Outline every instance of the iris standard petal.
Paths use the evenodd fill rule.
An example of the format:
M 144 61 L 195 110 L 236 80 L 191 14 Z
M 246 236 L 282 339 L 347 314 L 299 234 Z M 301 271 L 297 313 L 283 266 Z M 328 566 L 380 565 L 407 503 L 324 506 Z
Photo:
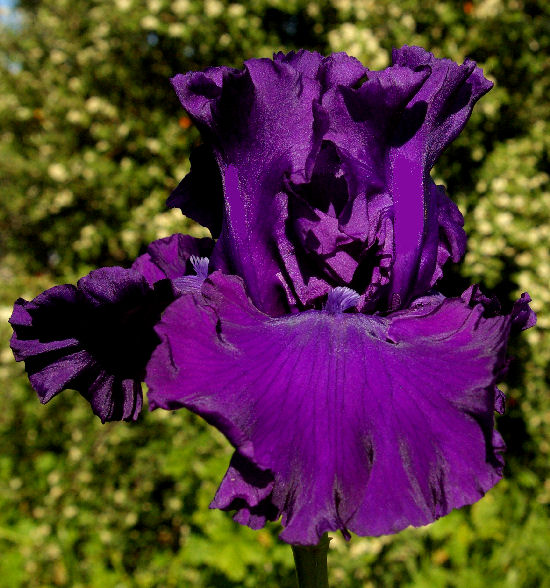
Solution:
M 286 63 L 303 75 L 320 82 L 322 87 L 323 91 L 338 85 L 351 86 L 358 83 L 368 70 L 359 60 L 343 52 L 335 53 L 325 57 L 318 53 L 301 49 L 297 52 L 291 51 L 286 54 L 279 52 L 274 55 L 273 59 L 275 62 Z
M 214 238 L 218 238 L 221 230 L 223 211 L 223 187 L 220 171 L 212 150 L 206 145 L 201 145 L 192 150 L 190 157 L 191 171 L 183 179 L 171 194 L 167 201 L 167 206 L 171 208 L 180 208 L 183 214 L 209 229 Z
M 228 166 L 234 166 L 239 188 L 228 193 L 226 181 L 224 218 L 215 256 L 217 267 L 225 267 L 232 273 L 238 273 L 235 266 L 246 267 L 246 276 L 249 292 L 257 305 L 267 312 L 280 313 L 285 312 L 284 291 L 279 277 L 280 267 L 276 244 L 286 240 L 285 227 L 287 216 L 286 196 L 283 187 L 288 178 L 303 182 L 312 155 L 318 147 L 320 140 L 316 133 L 312 104 L 322 92 L 320 82 L 304 75 L 283 60 L 254 59 L 246 62 L 244 71 L 226 70 L 218 84 L 210 79 L 210 73 L 178 75 L 173 81 L 183 106 L 203 131 L 203 136 L 217 161 L 222 177 L 226 175 Z M 233 218 L 238 218 L 245 233 L 246 243 L 240 243 L 238 259 L 234 254 L 235 248 L 231 240 L 237 231 L 231 224 Z
M 335 87 L 323 96 L 322 107 L 329 112 L 330 128 L 323 138 L 336 146 L 349 188 L 349 202 L 338 220 L 342 231 L 358 235 L 363 227 L 365 247 L 371 253 L 358 259 L 359 267 L 354 286 L 366 281 L 366 307 L 370 309 L 383 304 L 391 309 L 406 306 L 410 300 L 428 290 L 442 274 L 442 266 L 450 258 L 455 262 L 464 255 L 466 239 L 463 229 L 463 218 L 456 206 L 430 177 L 430 171 L 442 151 L 459 133 L 467 122 L 476 101 L 493 86 L 471 60 L 460 66 L 448 59 L 437 59 L 430 53 L 418 47 L 404 47 L 393 52 L 394 65 L 380 72 L 368 72 L 366 81 L 358 88 Z M 391 242 L 384 241 L 378 231 L 382 226 L 380 219 L 388 216 L 392 223 Z M 374 260 L 375 269 L 368 271 Z M 388 266 L 388 251 L 391 260 Z
M 293 544 L 316 544 L 323 532 L 333 530 L 352 531 L 364 536 L 394 533 L 410 525 L 424 525 L 456 508 L 475 502 L 501 478 L 503 443 L 494 429 L 495 381 L 500 370 L 513 316 L 485 316 L 485 305 L 457 298 L 446 299 L 440 295 L 424 297 L 408 309 L 383 317 L 314 310 L 278 318 L 269 317 L 252 305 L 239 278 L 216 273 L 204 283 L 202 298 L 186 294 L 168 308 L 156 330 L 162 340 L 147 367 L 150 407 L 191 409 L 222 431 L 236 448 L 236 455 L 212 505 L 238 509 L 237 520 L 255 527 L 281 514 L 284 528 L 281 538 Z
M 394 65 L 381 71 L 369 71 L 355 59 L 341 52 L 327 57 L 306 51 L 275 54 L 274 60 L 256 59 L 247 61 L 242 71 L 222 67 L 178 76 L 172 81 L 183 105 L 200 128 L 204 142 L 200 157 L 171 200 L 198 221 L 211 225 L 208 209 L 224 220 L 214 256 L 218 268 L 243 276 L 255 305 L 273 315 L 315 307 L 332 287 L 349 286 L 363 293 L 362 310 L 400 309 L 433 286 L 442 274 L 442 265 L 449 259 L 456 261 L 463 257 L 466 242 L 462 215 L 441 186 L 435 186 L 429 172 L 444 148 L 460 133 L 476 101 L 492 86 L 472 60 L 459 65 L 416 47 L 404 47 L 393 52 Z M 237 232 L 231 222 L 237 218 L 250 238 L 237 247 L 232 241 Z M 238 182 L 238 191 L 218 184 L 231 167 Z M 215 194 L 216 205 L 198 192 L 212 182 L 206 176 L 218 182 L 209 194 Z
M 476 102 L 493 87 L 493 83 L 484 77 L 483 72 L 472 59 L 466 59 L 461 66 L 449 59 L 436 58 L 433 54 L 420 47 L 403 46 L 402 48 L 393 50 L 392 59 L 394 64 L 413 69 L 428 67 L 431 73 L 419 92 L 413 98 L 408 106 L 410 110 L 416 109 L 425 111 L 420 122 L 411 115 L 413 126 L 422 125 L 424 138 L 426 143 L 426 165 L 431 168 L 441 153 L 461 132 L 469 118 Z M 401 142 L 409 138 L 405 135 L 401 135 Z
M 462 228 L 463 220 L 457 208 L 446 196 L 442 188 L 437 189 L 429 176 L 430 171 L 440 154 L 460 132 L 466 123 L 477 100 L 492 88 L 492 83 L 483 77 L 483 72 L 473 61 L 467 60 L 461 66 L 447 59 L 437 59 L 430 53 L 418 47 L 404 47 L 393 52 L 393 63 L 413 69 L 429 67 L 430 75 L 408 104 L 403 114 L 403 123 L 397 127 L 393 137 L 389 158 L 394 217 L 395 260 L 387 299 L 405 305 L 413 297 L 422 294 L 433 284 L 442 271 L 438 261 L 442 259 L 439 238 L 442 222 L 447 236 L 452 231 L 455 237 L 446 243 L 457 245 L 444 257 L 461 258 L 464 252 L 466 239 Z

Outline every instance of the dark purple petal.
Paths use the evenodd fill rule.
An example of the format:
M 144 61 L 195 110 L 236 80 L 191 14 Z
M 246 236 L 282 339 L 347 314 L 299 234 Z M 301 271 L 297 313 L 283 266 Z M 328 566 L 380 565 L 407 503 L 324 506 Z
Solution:
M 95 361 L 86 350 L 77 347 L 77 351 L 66 350 L 62 353 L 42 353 L 38 355 L 29 355 L 25 362 L 25 367 L 31 384 L 39 396 L 40 401 L 44 404 L 64 389 L 72 387 L 72 384 L 81 373 L 95 366 Z
M 265 526 L 266 521 L 273 521 L 279 518 L 280 514 L 271 501 L 271 496 L 273 489 L 273 476 L 270 472 L 261 470 L 237 452 L 235 452 L 232 458 L 228 469 L 218 489 L 210 507 L 225 510 L 238 510 L 234 517 L 237 522 L 253 529 L 259 529 Z
M 247 297 L 241 279 L 216 273 L 205 282 L 201 297 L 185 294 L 167 309 L 157 330 L 162 341 L 155 351 L 146 371 L 150 405 L 154 408 L 189 408 L 220 429 L 238 450 L 212 506 L 238 510 L 236 520 L 256 528 L 280 514 L 285 528 L 280 538 L 293 544 L 315 544 L 326 530 L 349 530 L 365 536 L 394 533 L 410 525 L 424 525 L 483 496 L 501 477 L 503 441 L 494 430 L 495 382 L 502 367 L 512 316 L 487 316 L 484 303 L 435 295 L 416 300 L 410 309 L 379 317 L 345 313 L 313 310 L 274 319 L 257 310 Z
M 115 420 L 135 420 L 141 411 L 142 405 L 142 395 L 141 384 L 139 381 L 130 379 L 120 379 L 101 370 L 96 378 L 89 382 L 82 394 L 91 404 L 94 414 L 98 415 L 103 422 Z
M 505 413 L 506 398 L 504 394 L 500 389 L 496 388 L 495 389 L 495 411 L 501 415 Z
M 321 84 L 324 92 L 334 86 L 340 85 L 347 86 L 352 86 L 359 82 L 364 75 L 369 71 L 359 60 L 344 53 L 335 53 L 325 58 L 317 52 L 310 52 L 302 49 L 297 52 L 291 51 L 286 54 L 279 52 L 274 55 L 274 61 L 287 64 L 304 76 L 318 80 Z
M 121 300 L 140 301 L 150 290 L 150 288 L 142 276 L 135 271 L 116 266 L 112 267 L 105 267 L 94 270 L 87 275 L 79 279 L 77 283 L 77 290 L 91 308 L 102 308 L 106 305 L 119 304 Z
M 393 198 L 395 251 L 395 261 L 388 296 L 389 301 L 396 299 L 405 305 L 411 297 L 420 294 L 432 285 L 442 272 L 437 260 L 449 258 L 458 259 L 464 254 L 465 238 L 462 228 L 463 220 L 455 205 L 447 201 L 444 192 L 435 188 L 429 173 L 440 154 L 460 132 L 466 123 L 477 100 L 492 88 L 492 83 L 485 79 L 482 72 L 473 61 L 468 60 L 461 66 L 447 59 L 436 59 L 432 54 L 418 47 L 404 47 L 393 52 L 394 63 L 409 68 L 430 68 L 430 75 L 408 104 L 392 139 L 392 148 L 389 155 L 390 189 Z M 456 246 L 442 257 L 438 243 L 441 224 L 444 225 L 448 243 Z
M 238 71 L 224 66 L 208 68 L 203 72 L 191 72 L 183 75 L 178 73 L 173 79 L 172 77 L 171 82 L 181 103 L 191 116 L 198 122 L 208 126 L 212 114 L 211 109 L 212 101 L 221 95 L 224 78 L 238 73 Z
M 78 390 L 90 403 L 94 412 L 103 421 L 136 419 L 142 407 L 141 382 L 143 378 L 146 364 L 158 340 L 153 328 L 160 318 L 161 311 L 175 298 L 167 279 L 151 288 L 145 278 L 135 270 L 112 267 L 95 270 L 78 282 L 77 286 L 69 285 L 56 286 L 44 292 L 31 301 L 17 300 L 10 321 L 14 331 L 11 342 L 16 361 L 24 361 L 31 384 L 44 404 L 61 391 L 68 388 Z
M 172 81 L 182 105 L 197 122 L 203 127 L 222 170 L 229 164 L 237 165 L 246 177 L 251 189 L 245 192 L 251 196 L 266 191 L 271 194 L 276 193 L 278 186 L 262 185 L 270 179 L 276 179 L 280 185 L 283 172 L 291 175 L 302 174 L 307 160 L 314 145 L 312 102 L 320 95 L 320 84 L 315 80 L 303 76 L 289 65 L 265 59 L 253 59 L 246 62 L 244 71 L 224 69 L 220 79 L 216 67 L 204 73 L 192 73 L 176 76 Z M 210 79 L 215 72 L 221 86 Z
M 392 136 L 399 127 L 399 117 L 411 99 L 419 90 L 429 75 L 429 69 L 413 70 L 405 67 L 394 66 L 379 72 L 368 72 L 366 81 L 357 89 L 342 86 L 333 88 L 323 96 L 322 107 L 329 112 L 329 128 L 323 139 L 330 141 L 336 146 L 346 172 L 346 180 L 351 196 L 363 195 L 368 197 L 370 193 L 382 191 L 386 184 L 386 159 Z
M 71 348 L 78 344 L 77 338 L 71 337 L 71 324 L 76 320 L 76 316 L 73 312 L 78 303 L 78 295 L 76 286 L 66 284 L 51 288 L 42 293 L 30 302 L 20 298 L 15 302 L 13 312 L 9 320 L 15 332 L 10 342 L 16 361 L 21 361 L 30 356 L 34 356 L 66 348 Z M 37 331 L 42 333 L 57 332 L 56 338 L 44 337 L 36 338 Z M 48 308 L 48 312 L 42 313 L 40 308 Z
M 429 289 L 442 274 L 442 266 L 450 258 L 457 262 L 464 253 L 466 240 L 462 216 L 454 203 L 448 199 L 442 187 L 437 187 L 428 174 L 441 152 L 462 130 L 476 101 L 493 86 L 471 60 L 460 66 L 449 60 L 439 60 L 420 48 L 405 47 L 394 52 L 394 65 L 380 72 L 368 72 L 366 82 L 359 88 L 335 88 L 323 96 L 322 105 L 330 114 L 330 127 L 323 139 L 333 142 L 339 153 L 350 196 L 347 206 L 338 217 L 341 230 L 362 239 L 369 253 L 361 259 L 352 287 L 366 286 L 366 308 L 371 310 L 384 303 L 390 308 L 406 306 L 411 299 Z M 393 226 L 390 232 L 381 221 L 389 218 Z
M 221 230 L 223 211 L 223 191 L 221 174 L 214 156 L 210 148 L 204 144 L 195 148 L 190 154 L 191 171 L 180 183 L 171 194 L 167 201 L 167 206 L 171 208 L 180 208 L 183 214 L 209 229 L 214 237 L 218 238 Z
M 353 86 L 359 83 L 362 78 L 367 74 L 368 68 L 362 65 L 359 60 L 342 52 L 332 54 L 324 58 L 318 73 L 318 78 L 321 82 L 325 90 L 335 86 Z
M 307 185 L 294 186 L 301 199 L 299 208 L 290 203 L 291 216 L 294 230 L 292 242 L 298 245 L 296 256 L 304 260 L 296 265 L 289 256 L 283 256 L 287 270 L 302 303 L 306 306 L 311 303 L 309 288 L 302 287 L 302 275 L 307 287 L 310 277 L 304 268 L 314 268 L 316 276 L 325 280 L 329 286 L 350 285 L 363 291 L 370 285 L 369 298 L 379 287 L 388 283 L 387 268 L 393 256 L 393 216 L 391 195 L 387 193 L 385 164 L 390 136 L 395 124 L 396 112 L 403 108 L 425 80 L 428 72 L 395 67 L 379 72 L 368 72 L 366 82 L 358 89 L 342 85 L 332 87 L 325 92 L 318 107 L 319 117 L 328 121 L 323 143 L 314 165 L 312 176 Z M 326 234 L 331 241 L 319 237 Z
M 236 167 L 230 164 L 225 171 L 225 204 L 226 210 L 222 234 L 215 247 L 212 259 L 214 266 L 228 273 L 236 273 L 245 279 L 249 294 L 258 306 L 273 314 L 281 314 L 284 309 L 282 302 L 284 298 L 282 283 L 279 277 L 279 270 L 272 249 L 274 244 L 264 236 L 270 233 L 274 243 L 277 235 L 280 241 L 285 241 L 284 226 L 276 209 L 278 200 L 274 198 L 271 204 L 272 217 L 267 209 L 265 216 L 255 218 L 261 209 L 255 211 L 249 200 L 243 193 L 242 184 Z
M 273 54 L 273 62 L 288 65 L 293 69 L 303 75 L 312 79 L 316 79 L 320 68 L 324 60 L 323 56 L 317 52 L 312 52 L 302 49 L 296 51 L 291 51 L 287 53 L 280 52 Z

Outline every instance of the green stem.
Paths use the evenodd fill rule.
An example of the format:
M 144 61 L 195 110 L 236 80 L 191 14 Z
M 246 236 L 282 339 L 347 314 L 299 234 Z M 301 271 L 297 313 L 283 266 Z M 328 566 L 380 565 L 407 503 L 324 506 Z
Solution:
M 322 537 L 318 545 L 312 546 L 307 546 L 293 545 L 292 549 L 294 557 L 299 588 L 329 588 L 328 579 L 327 560 L 327 556 L 330 540 L 326 532 Z

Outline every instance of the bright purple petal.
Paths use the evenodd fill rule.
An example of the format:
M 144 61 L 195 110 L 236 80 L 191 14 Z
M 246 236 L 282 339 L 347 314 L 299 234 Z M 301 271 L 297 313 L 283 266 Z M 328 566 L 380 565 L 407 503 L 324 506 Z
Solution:
M 172 409 L 187 407 L 221 430 L 238 450 L 212 506 L 238 509 L 237 520 L 255 528 L 281 514 L 285 542 L 315 545 L 323 532 L 338 529 L 369 536 L 395 532 L 409 525 L 424 525 L 461 506 L 475 502 L 501 478 L 503 442 L 494 430 L 495 381 L 502 365 L 513 316 L 485 316 L 485 305 L 457 298 L 446 299 L 439 295 L 421 298 L 411 307 L 383 318 L 342 312 L 348 304 L 332 304 L 331 311 L 309 311 L 274 319 L 257 310 L 247 298 L 241 279 L 216 273 L 203 285 L 202 296 L 184 295 L 167 309 L 157 330 L 162 340 L 147 367 L 150 406 Z

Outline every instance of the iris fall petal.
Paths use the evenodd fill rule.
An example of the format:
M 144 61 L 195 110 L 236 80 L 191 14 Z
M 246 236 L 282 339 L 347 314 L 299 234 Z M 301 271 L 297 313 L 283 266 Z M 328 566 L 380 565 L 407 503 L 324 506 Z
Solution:
M 280 538 L 293 544 L 314 544 L 328 530 L 352 531 L 364 536 L 394 533 L 410 525 L 424 525 L 461 506 L 475 502 L 501 478 L 503 442 L 494 430 L 495 380 L 502 367 L 512 316 L 485 316 L 485 305 L 461 299 L 429 295 L 410 307 L 384 317 L 313 310 L 273 319 L 253 306 L 239 278 L 216 273 L 203 285 L 203 298 L 185 294 L 168 308 L 156 330 L 162 339 L 147 368 L 150 406 L 171 409 L 187 407 L 221 430 L 236 448 L 236 455 L 212 505 L 238 509 L 237 520 L 256 527 L 280 515 L 285 528 Z M 181 316 L 185 317 L 186 329 L 180 329 Z
M 192 262 L 198 267 L 209 260 L 201 256 L 210 254 L 213 244 L 209 239 L 197 239 L 182 235 L 173 235 L 150 244 L 146 253 L 137 259 L 131 269 L 116 267 L 101 268 L 80 279 L 76 286 L 67 284 L 51 288 L 30 301 L 20 299 L 16 301 L 10 321 L 14 331 L 10 344 L 17 361 L 24 361 L 29 380 L 44 404 L 64 389 L 71 388 L 79 391 L 90 403 L 93 411 L 103 421 L 136 419 L 142 407 L 142 383 L 146 364 L 159 340 L 153 329 L 165 307 L 183 292 L 199 290 L 206 275 L 202 270 L 198 276 Z

